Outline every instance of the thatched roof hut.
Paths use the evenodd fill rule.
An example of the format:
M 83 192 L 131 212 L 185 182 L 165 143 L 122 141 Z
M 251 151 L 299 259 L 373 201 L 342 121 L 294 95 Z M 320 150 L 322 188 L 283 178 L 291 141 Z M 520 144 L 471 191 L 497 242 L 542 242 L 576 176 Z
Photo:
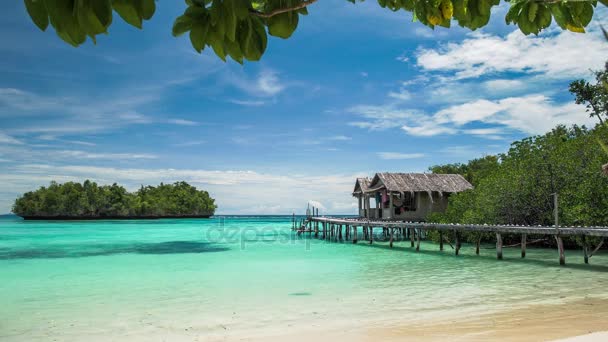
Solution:
M 448 201 L 447 197 L 451 194 L 468 190 L 474 188 L 463 176 L 455 174 L 405 173 L 376 173 L 373 178 L 357 178 L 353 192 L 353 196 L 358 198 L 360 217 L 399 220 L 423 220 L 432 212 L 443 212 L 447 207 Z M 374 206 L 369 202 L 374 200 Z
M 463 176 L 456 174 L 440 174 L 418 173 L 377 173 L 369 184 L 366 192 L 375 192 L 384 189 L 390 192 L 426 192 L 453 193 L 465 191 L 474 188 Z

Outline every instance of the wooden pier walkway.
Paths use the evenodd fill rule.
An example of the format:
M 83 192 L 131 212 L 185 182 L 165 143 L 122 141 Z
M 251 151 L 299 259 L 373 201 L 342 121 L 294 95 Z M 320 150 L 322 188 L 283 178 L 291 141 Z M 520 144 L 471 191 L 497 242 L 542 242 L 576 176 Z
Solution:
M 527 239 L 527 235 L 538 235 L 553 236 L 556 240 L 559 253 L 559 263 L 565 265 L 565 254 L 562 236 L 587 236 L 602 237 L 602 241 L 592 252 L 589 246 L 583 246 L 585 264 L 589 259 L 602 245 L 605 237 L 608 237 L 608 227 L 571 227 L 537 226 L 499 225 L 451 224 L 427 223 L 423 222 L 377 221 L 355 218 L 338 218 L 314 216 L 309 216 L 298 225 L 292 226 L 299 234 L 308 233 L 318 238 L 320 234 L 323 239 L 334 237 L 341 240 L 352 240 L 353 243 L 357 243 L 359 237 L 358 228 L 362 228 L 363 238 L 371 244 L 374 240 L 374 229 L 381 228 L 388 239 L 390 248 L 392 248 L 396 233 L 405 238 L 409 237 L 412 247 L 416 247 L 417 252 L 420 248 L 421 236 L 430 230 L 438 231 L 440 235 L 439 249 L 443 251 L 444 234 L 448 233 L 454 236 L 454 247 L 457 256 L 461 247 L 460 234 L 464 232 L 496 233 L 496 241 L 497 259 L 503 259 L 503 242 L 502 234 L 521 234 L 521 256 L 525 258 Z M 476 246 L 476 253 L 479 254 L 479 248 L 480 240 Z

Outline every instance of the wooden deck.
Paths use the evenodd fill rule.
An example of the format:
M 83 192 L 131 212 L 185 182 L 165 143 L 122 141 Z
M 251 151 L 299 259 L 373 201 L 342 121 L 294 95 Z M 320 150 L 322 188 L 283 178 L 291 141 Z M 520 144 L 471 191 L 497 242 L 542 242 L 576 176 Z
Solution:
M 363 238 L 371 244 L 374 240 L 374 229 L 383 229 L 383 235 L 388 239 L 391 248 L 396 234 L 404 238 L 409 238 L 412 246 L 419 250 L 420 246 L 421 235 L 430 230 L 438 231 L 440 235 L 439 249 L 443 250 L 444 237 L 446 233 L 453 234 L 455 244 L 454 249 L 457 256 L 461 247 L 460 232 L 480 232 L 496 234 L 497 259 L 502 259 L 502 251 L 503 247 L 502 234 L 521 234 L 521 256 L 525 258 L 527 235 L 538 235 L 553 236 L 556 240 L 559 253 L 559 264 L 565 264 L 565 252 L 562 237 L 567 236 L 587 236 L 602 237 L 602 243 L 591 252 L 590 246 L 583 246 L 585 264 L 589 259 L 603 244 L 603 238 L 608 237 L 608 227 L 566 227 L 544 226 L 494 225 L 459 224 L 446 224 L 419 222 L 385 221 L 375 221 L 357 218 L 338 218 L 314 216 L 309 216 L 298 225 L 294 224 L 294 228 L 299 234 L 308 233 L 317 237 L 321 234 L 321 238 L 330 238 L 334 237 L 341 240 L 350 239 L 353 243 L 357 243 L 359 238 L 358 227 L 362 228 Z M 479 241 L 478 241 L 476 250 L 479 255 Z

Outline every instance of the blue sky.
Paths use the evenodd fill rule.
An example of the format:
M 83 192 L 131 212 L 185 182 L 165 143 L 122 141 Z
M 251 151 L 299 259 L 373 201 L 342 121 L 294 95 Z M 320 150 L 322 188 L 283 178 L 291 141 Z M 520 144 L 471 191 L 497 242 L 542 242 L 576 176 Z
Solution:
M 173 20 L 186 8 L 182 1 L 157 1 L 157 13 L 140 31 L 115 18 L 109 35 L 76 49 L 65 44 L 52 32 L 41 33 L 30 21 L 21 1 L 2 1 L 0 11 L 0 213 L 9 211 L 15 196 L 51 181 L 94 179 L 100 183 L 118 182 L 133 190 L 140 185 L 183 180 L 210 191 L 217 200 L 220 214 L 286 214 L 303 211 L 309 200 L 331 213 L 353 213 L 357 205 L 350 195 L 356 177 L 383 171 L 422 172 L 435 163 L 462 162 L 487 154 L 504 152 L 513 140 L 544 132 L 557 124 L 593 124 L 581 106 L 574 105 L 567 89 L 570 80 L 590 77 L 589 69 L 600 69 L 608 55 L 608 45 L 600 39 L 599 24 L 608 18 L 607 10 L 597 12 L 587 34 L 581 35 L 552 28 L 538 37 L 526 37 L 504 22 L 505 4 L 496 9 L 489 27 L 473 32 L 457 27 L 433 30 L 412 21 L 410 13 L 385 11 L 372 0 L 353 5 L 343 0 L 327 0 L 313 5 L 290 40 L 271 38 L 261 62 L 241 64 L 223 62 L 206 50 L 201 56 L 192 50 L 187 37 L 173 38 L 170 33 Z

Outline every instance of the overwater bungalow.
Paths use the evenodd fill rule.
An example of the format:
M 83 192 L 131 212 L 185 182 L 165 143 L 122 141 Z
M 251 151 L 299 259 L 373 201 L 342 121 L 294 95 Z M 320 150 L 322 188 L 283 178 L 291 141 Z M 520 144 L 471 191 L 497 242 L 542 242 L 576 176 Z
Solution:
M 424 221 L 431 212 L 443 212 L 447 208 L 448 198 L 451 194 L 474 188 L 462 175 L 452 174 L 402 173 L 376 173 L 373 178 L 357 178 L 352 196 L 358 197 L 359 214 L 360 218 L 391 220 Z

